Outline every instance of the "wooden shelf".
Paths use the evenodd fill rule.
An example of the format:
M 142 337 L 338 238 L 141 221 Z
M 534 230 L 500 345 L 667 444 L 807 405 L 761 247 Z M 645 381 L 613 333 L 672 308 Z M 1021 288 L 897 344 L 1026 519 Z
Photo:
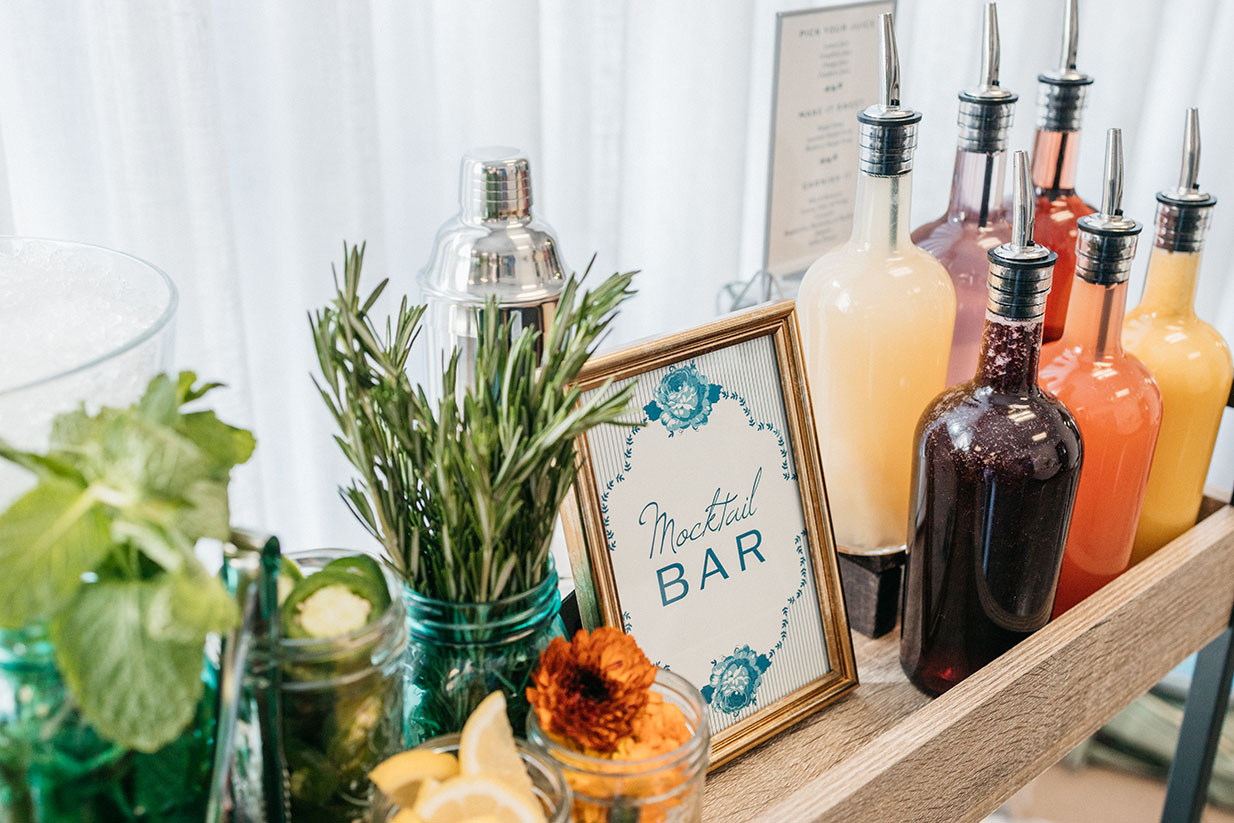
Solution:
M 1181 537 L 941 697 L 931 700 L 908 683 L 898 665 L 898 631 L 876 641 L 853 636 L 861 684 L 851 695 L 709 776 L 703 818 L 708 823 L 828 821 L 893 823 L 899 821 L 979 821 L 1228 626 L 1234 606 L 1234 508 L 1216 503 L 1205 508 L 1207 517 Z

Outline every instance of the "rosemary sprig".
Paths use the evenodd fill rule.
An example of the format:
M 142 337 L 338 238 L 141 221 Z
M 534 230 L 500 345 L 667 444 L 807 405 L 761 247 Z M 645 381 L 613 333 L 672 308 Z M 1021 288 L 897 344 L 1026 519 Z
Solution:
M 534 588 L 547 573 L 551 538 L 557 512 L 576 475 L 573 441 L 596 425 L 622 421 L 633 387 L 609 393 L 607 385 L 585 397 L 572 383 L 631 290 L 633 272 L 612 275 L 590 292 L 580 289 L 587 275 L 569 278 L 547 330 L 527 328 L 516 334 L 514 319 L 504 320 L 495 297 L 477 310 L 478 343 L 473 377 L 465 374 L 456 350 L 445 367 L 438 399 L 431 399 L 422 386 L 412 387 L 405 371 L 425 308 L 402 301 L 396 316 L 379 329 L 369 314 L 388 281 L 361 300 L 359 283 L 364 247 L 345 249 L 345 276 L 333 302 L 310 318 L 323 378 L 317 385 L 339 428 L 336 441 L 360 476 L 340 492 L 355 516 L 379 540 L 410 586 L 422 595 L 453 602 L 487 602 Z

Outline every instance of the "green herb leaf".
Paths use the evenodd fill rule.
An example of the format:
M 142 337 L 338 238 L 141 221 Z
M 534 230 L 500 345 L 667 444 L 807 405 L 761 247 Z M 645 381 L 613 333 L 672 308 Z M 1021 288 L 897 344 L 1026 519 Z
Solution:
M 160 639 L 150 635 L 151 609 L 164 583 L 157 580 L 137 582 L 100 582 L 86 585 L 53 622 L 51 634 L 59 667 L 86 720 L 104 736 L 139 751 L 152 752 L 176 738 L 191 719 L 204 687 L 201 678 L 205 632 L 190 639 Z
M 0 517 L 0 598 L 0 627 L 19 628 L 50 616 L 72 598 L 81 583 L 81 577 L 106 557 L 113 546 L 109 526 L 102 508 L 83 485 L 58 477 L 45 477 L 41 483 L 21 498 Z
M 236 602 L 219 580 L 209 575 L 197 560 L 193 560 L 184 574 L 162 575 L 160 585 L 151 599 L 147 617 L 147 632 L 154 639 L 200 644 L 208 633 L 226 633 L 239 624 L 240 615 Z

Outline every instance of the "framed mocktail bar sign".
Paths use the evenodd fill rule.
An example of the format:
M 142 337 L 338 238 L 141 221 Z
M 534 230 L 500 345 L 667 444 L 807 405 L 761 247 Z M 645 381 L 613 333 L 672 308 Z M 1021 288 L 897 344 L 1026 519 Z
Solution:
M 618 625 L 634 635 L 650 659 L 698 685 L 710 707 L 713 765 L 721 764 L 851 689 L 857 682 L 792 301 L 784 301 L 725 318 L 703 327 L 593 359 L 579 376 L 583 391 L 613 391 L 633 382 L 632 426 L 602 426 L 579 440 L 580 478 L 563 514 L 584 623 Z

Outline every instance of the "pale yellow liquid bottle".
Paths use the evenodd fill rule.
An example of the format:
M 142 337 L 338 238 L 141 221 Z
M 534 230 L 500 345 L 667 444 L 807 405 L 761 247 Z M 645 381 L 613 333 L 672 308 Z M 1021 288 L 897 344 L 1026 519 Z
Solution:
M 1202 246 L 1215 198 L 1200 191 L 1196 183 L 1199 155 L 1198 115 L 1195 109 L 1188 111 L 1182 177 L 1179 188 L 1159 193 L 1155 244 L 1151 254 L 1143 299 L 1128 315 L 1123 328 L 1123 346 L 1146 365 L 1158 383 L 1163 401 L 1163 419 L 1130 562 L 1137 563 L 1194 525 L 1202 500 L 1204 483 L 1234 373 L 1229 348 L 1218 332 L 1196 315 L 1194 304 Z
M 898 107 L 898 71 L 889 15 L 884 15 L 883 102 L 860 113 L 861 166 L 851 240 L 814 263 L 804 277 L 797 299 L 804 349 L 824 468 L 829 479 L 828 496 L 837 541 L 845 551 L 867 554 L 899 550 L 906 544 L 914 431 L 924 407 L 944 389 L 956 309 L 955 292 L 947 272 L 938 261 L 910 241 L 911 164 L 920 114 Z

